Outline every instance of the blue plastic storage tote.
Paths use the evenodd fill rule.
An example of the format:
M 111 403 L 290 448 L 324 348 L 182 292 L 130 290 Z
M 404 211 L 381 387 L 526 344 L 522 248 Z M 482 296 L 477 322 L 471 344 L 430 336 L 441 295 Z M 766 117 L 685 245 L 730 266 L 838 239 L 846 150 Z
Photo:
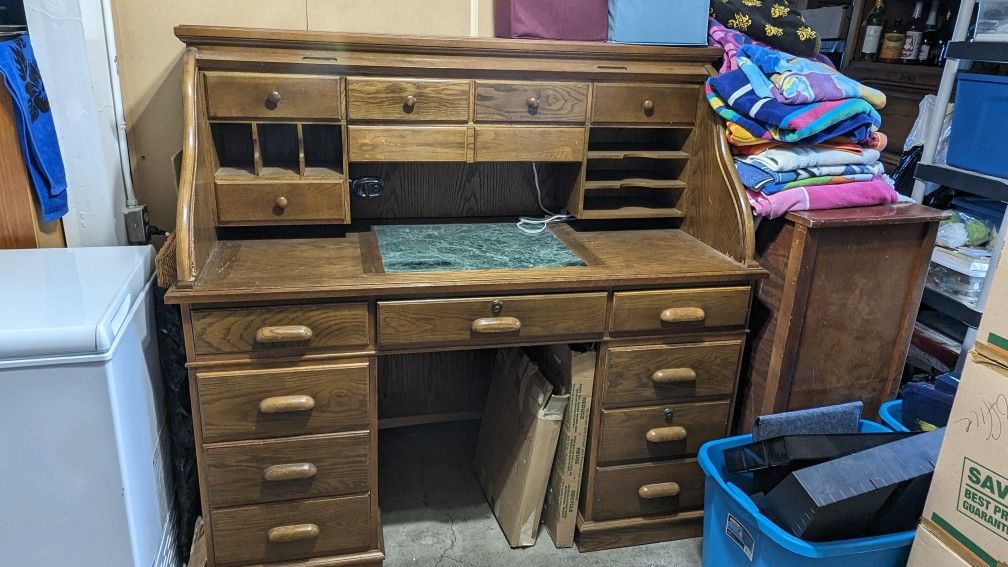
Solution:
M 707 45 L 708 18 L 710 5 L 708 0 L 609 0 L 608 15 L 608 38 L 610 42 L 661 45 Z
M 897 432 L 907 432 L 911 431 L 902 423 L 902 409 L 903 401 L 898 399 L 886 402 L 881 405 L 879 409 L 879 414 L 880 418 L 885 425 Z
M 1008 177 L 1008 144 L 1003 143 L 1004 134 L 1008 129 L 1008 77 L 1002 76 L 965 73 L 957 75 L 957 91 L 951 127 L 947 163 L 956 167 L 1001 177 Z
M 807 542 L 796 537 L 779 527 L 760 512 L 754 502 L 743 490 L 752 477 L 747 473 L 729 473 L 725 470 L 724 453 L 726 449 L 741 446 L 752 442 L 752 435 L 743 435 L 705 443 L 700 449 L 698 459 L 706 476 L 703 544 L 703 567 L 905 567 L 915 532 L 909 531 L 886 535 L 822 543 Z M 889 432 L 888 428 L 873 422 L 862 420 L 860 430 L 864 432 Z

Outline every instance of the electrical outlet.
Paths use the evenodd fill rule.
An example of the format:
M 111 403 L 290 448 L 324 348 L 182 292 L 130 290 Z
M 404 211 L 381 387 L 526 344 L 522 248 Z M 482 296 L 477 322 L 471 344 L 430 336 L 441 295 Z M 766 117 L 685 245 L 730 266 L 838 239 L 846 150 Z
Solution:
M 148 210 L 146 205 L 137 205 L 135 206 L 127 206 L 123 212 L 125 218 L 128 242 L 131 244 L 145 244 L 149 242 L 149 225 Z

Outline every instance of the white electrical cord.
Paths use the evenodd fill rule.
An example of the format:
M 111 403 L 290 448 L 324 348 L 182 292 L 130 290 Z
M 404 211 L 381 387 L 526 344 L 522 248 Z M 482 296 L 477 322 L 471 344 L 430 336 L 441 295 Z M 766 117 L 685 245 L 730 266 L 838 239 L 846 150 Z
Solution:
M 540 208 L 547 216 L 542 218 L 524 217 L 520 217 L 516 225 L 521 231 L 532 235 L 539 234 L 547 230 L 549 224 L 566 220 L 573 216 L 564 211 L 557 213 L 550 211 L 543 206 L 542 195 L 538 172 L 536 164 L 532 162 L 532 169 L 538 204 Z

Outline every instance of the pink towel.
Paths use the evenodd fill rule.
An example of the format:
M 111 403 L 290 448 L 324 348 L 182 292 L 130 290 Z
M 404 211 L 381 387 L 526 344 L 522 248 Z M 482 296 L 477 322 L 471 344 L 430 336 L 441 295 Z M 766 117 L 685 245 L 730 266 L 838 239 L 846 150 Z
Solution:
M 793 188 L 770 195 L 747 190 L 747 195 L 755 215 L 773 218 L 782 216 L 790 211 L 830 209 L 876 205 L 894 203 L 898 201 L 898 195 L 891 185 L 880 176 L 869 181 L 855 182 L 838 185 L 820 185 Z

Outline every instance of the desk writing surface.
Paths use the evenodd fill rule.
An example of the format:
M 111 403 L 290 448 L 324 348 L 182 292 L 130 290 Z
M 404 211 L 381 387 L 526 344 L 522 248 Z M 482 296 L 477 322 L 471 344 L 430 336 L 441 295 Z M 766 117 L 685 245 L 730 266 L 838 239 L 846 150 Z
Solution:
M 413 273 L 382 273 L 376 238 L 369 230 L 347 232 L 345 236 L 325 238 L 294 239 L 235 240 L 218 242 L 194 290 L 172 291 L 172 296 L 191 302 L 209 302 L 222 299 L 239 299 L 254 289 L 258 299 L 324 298 L 373 296 L 406 297 L 439 293 L 498 293 L 512 291 L 568 291 L 607 287 L 631 288 L 646 285 L 679 285 L 708 282 L 748 281 L 763 274 L 760 268 L 743 266 L 680 230 L 669 229 L 609 230 L 576 229 L 567 223 L 550 226 L 554 234 L 587 263 L 587 267 L 576 267 Z

